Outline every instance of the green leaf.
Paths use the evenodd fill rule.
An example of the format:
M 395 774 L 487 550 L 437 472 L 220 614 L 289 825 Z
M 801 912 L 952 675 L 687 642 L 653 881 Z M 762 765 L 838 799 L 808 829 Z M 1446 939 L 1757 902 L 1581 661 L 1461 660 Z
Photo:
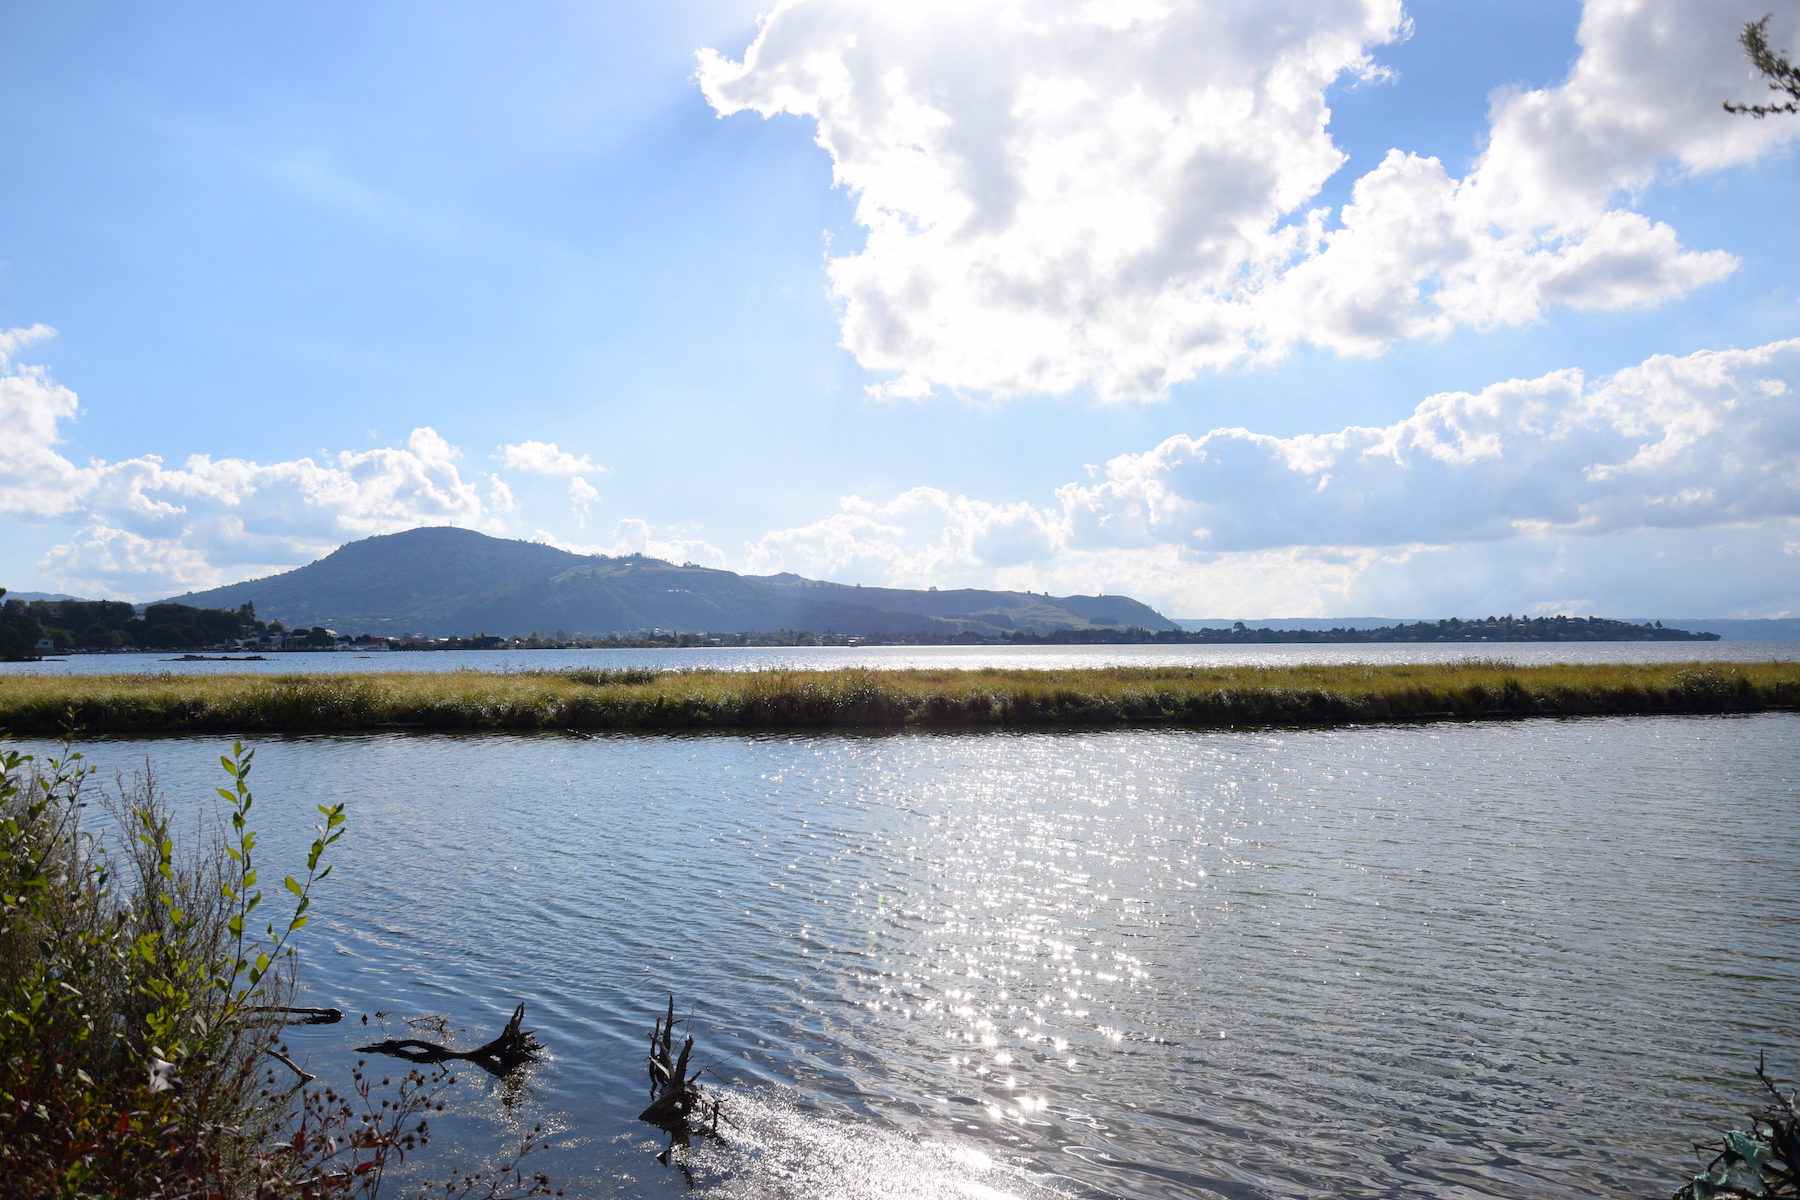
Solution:
M 266 972 L 270 965 L 271 959 L 267 953 L 259 953 L 256 960 L 256 969 L 258 973 Z
M 292 932 L 301 928 L 310 922 L 310 918 L 305 916 L 298 916 L 291 921 L 288 927 L 288 931 Z
M 285 885 L 288 890 L 297 897 L 304 897 L 303 887 L 291 876 L 285 878 Z

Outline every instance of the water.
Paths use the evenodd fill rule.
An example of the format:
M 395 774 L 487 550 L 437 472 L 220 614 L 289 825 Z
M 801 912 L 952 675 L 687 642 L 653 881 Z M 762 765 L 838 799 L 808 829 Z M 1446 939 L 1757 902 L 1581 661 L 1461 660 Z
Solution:
M 1760 1047 L 1788 1079 L 1799 1073 L 1800 763 L 1800 715 L 1747 717 L 1587 719 L 1277 732 L 901 733 L 873 736 L 381 736 L 289 738 L 261 744 L 253 777 L 270 863 L 295 861 L 311 804 L 345 801 L 353 822 L 306 935 L 309 1000 L 361 1014 L 446 1015 L 464 1046 L 493 1035 L 519 1000 L 552 1053 L 518 1096 L 464 1078 L 429 1160 L 487 1151 L 520 1128 L 546 1120 L 560 1143 L 540 1161 L 574 1195 L 685 1196 L 654 1132 L 632 1119 L 644 1102 L 643 1034 L 671 990 L 731 1097 L 730 1148 L 702 1148 L 689 1161 L 702 1193 L 739 1196 L 973 1197 L 1666 1196 L 1692 1168 L 1687 1146 L 1755 1105 L 1749 1074 Z M 168 793 L 190 803 L 217 782 L 217 739 L 93 742 L 89 757 L 111 769 L 153 757 Z M 350 1046 L 379 1036 L 375 1024 L 293 1029 L 290 1043 L 322 1073 L 342 1069 Z
M 1473 656 L 1502 657 L 1523 666 L 1557 663 L 1762 662 L 1800 660 L 1800 642 L 1695 642 L 1356 644 L 1262 644 L 1238 646 L 1000 646 L 700 648 L 681 650 L 575 650 L 340 653 L 269 653 L 262 661 L 184 662 L 170 654 L 110 653 L 77 655 L 35 663 L 0 663 L 0 674 L 257 673 L 562 669 L 645 667 L 664 670 L 703 668 L 724 670 L 882 668 L 961 669 L 989 668 L 1060 669 L 1118 666 L 1203 667 L 1362 663 L 1377 665 L 1450 662 Z

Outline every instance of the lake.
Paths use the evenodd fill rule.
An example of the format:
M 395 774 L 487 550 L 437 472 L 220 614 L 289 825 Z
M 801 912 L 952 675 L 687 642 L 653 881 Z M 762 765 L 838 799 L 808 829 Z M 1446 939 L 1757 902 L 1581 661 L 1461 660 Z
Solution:
M 738 1122 L 690 1161 L 702 1194 L 745 1197 L 1660 1196 L 1693 1172 L 1687 1146 L 1753 1108 L 1756 1051 L 1786 1080 L 1799 1075 L 1800 714 L 1572 719 L 1262 732 L 892 733 L 868 736 L 376 735 L 264 740 L 253 773 L 267 880 L 298 863 L 313 803 L 346 802 L 350 829 L 303 938 L 307 1002 L 344 1007 L 355 1025 L 291 1029 L 289 1044 L 321 1074 L 343 1070 L 352 1046 L 412 1017 L 444 1016 L 462 1046 L 492 1037 L 518 1001 L 552 1053 L 515 1095 L 466 1070 L 425 1162 L 439 1168 L 544 1120 L 558 1135 L 539 1163 L 574 1195 L 678 1197 L 689 1188 L 635 1114 L 645 1101 L 644 1034 L 672 991 Z M 181 809 L 209 809 L 221 739 L 94 740 L 86 752 L 109 773 L 151 761 Z
M 1558 663 L 1763 662 L 1800 660 L 1800 642 L 1698 641 L 1693 642 L 1265 644 L 1237 646 L 932 646 L 748 648 L 721 647 L 680 650 L 537 650 L 344 653 L 272 652 L 259 661 L 183 661 L 171 654 L 122 653 L 82 654 L 34 663 L 0 663 L 0 674 L 223 673 L 282 673 L 479 670 L 490 671 L 646 667 L 659 670 L 712 669 L 718 670 L 883 668 L 958 669 L 1062 669 L 1119 666 L 1177 667 L 1276 666 L 1349 663 L 1394 664 L 1454 662 L 1472 656 L 1504 658 L 1523 666 Z

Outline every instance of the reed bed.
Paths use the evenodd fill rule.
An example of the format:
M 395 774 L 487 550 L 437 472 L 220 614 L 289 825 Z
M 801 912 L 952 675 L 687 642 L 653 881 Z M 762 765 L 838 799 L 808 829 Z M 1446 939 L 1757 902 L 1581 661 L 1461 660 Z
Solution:
M 352 731 L 402 727 L 450 730 L 545 729 L 697 729 L 1095 726 L 1146 723 L 1192 727 L 1319 724 L 1547 715 L 1752 712 L 1800 706 L 1800 663 L 1517 666 L 1503 659 L 1470 659 L 1450 664 L 1044 670 L 647 671 L 403 672 L 361 675 L 24 675 L 0 677 L 0 729 L 22 734 L 54 733 L 70 721 L 92 733 L 222 733 Z

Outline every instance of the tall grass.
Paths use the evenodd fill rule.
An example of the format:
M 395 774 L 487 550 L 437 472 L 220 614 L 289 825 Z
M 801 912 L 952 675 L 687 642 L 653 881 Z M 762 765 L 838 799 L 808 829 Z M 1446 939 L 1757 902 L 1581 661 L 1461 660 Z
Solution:
M 1505 659 L 1470 659 L 1447 664 L 1053 670 L 623 671 L 392 673 L 369 675 L 237 675 L 11 676 L 0 679 L 0 727 L 26 732 L 51 732 L 69 715 L 90 730 L 108 732 L 348 731 L 398 727 L 445 729 L 618 729 L 1100 725 L 1134 723 L 1204 726 L 1309 724 L 1530 715 L 1745 712 L 1800 705 L 1800 665 L 1791 663 L 1517 666 Z

